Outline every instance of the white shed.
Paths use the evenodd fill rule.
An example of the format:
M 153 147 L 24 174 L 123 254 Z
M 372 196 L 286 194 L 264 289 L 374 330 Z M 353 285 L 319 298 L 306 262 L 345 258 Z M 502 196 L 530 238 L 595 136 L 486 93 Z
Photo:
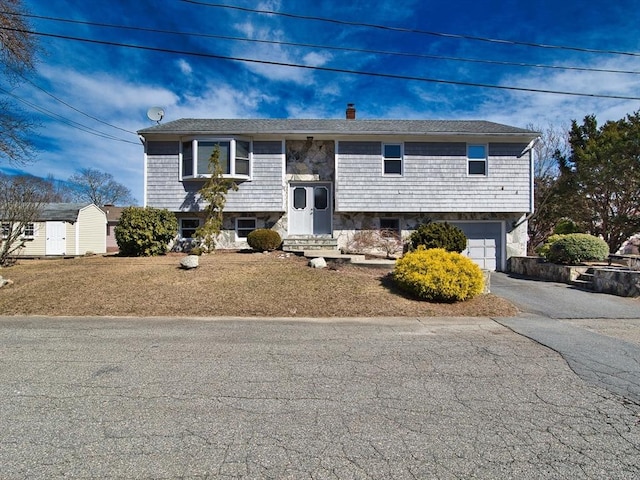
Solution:
M 17 252 L 17 256 L 37 257 L 44 256 L 77 256 L 89 253 L 101 254 L 106 253 L 106 214 L 94 204 L 78 203 L 49 203 L 44 204 L 38 221 L 28 227 L 25 231 L 25 243 L 23 248 Z

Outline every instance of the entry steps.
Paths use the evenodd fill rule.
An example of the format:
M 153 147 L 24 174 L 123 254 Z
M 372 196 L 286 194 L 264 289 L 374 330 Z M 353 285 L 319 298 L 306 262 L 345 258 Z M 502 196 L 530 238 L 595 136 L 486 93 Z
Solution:
M 329 236 L 317 236 L 290 236 L 283 240 L 283 244 L 282 249 L 285 251 L 300 253 L 304 251 L 311 250 L 334 251 L 335 253 L 339 253 L 338 248 L 338 240 Z
M 307 258 L 317 258 L 321 257 L 329 261 L 341 261 L 355 265 L 357 265 L 392 269 L 395 265 L 395 260 L 381 258 L 367 259 L 365 255 L 355 254 L 343 254 L 337 250 L 304 250 L 303 255 Z
M 579 274 L 576 279 L 572 280 L 570 284 L 579 288 L 587 290 L 594 290 L 593 280 L 594 282 L 594 269 L 590 267 L 586 271 Z

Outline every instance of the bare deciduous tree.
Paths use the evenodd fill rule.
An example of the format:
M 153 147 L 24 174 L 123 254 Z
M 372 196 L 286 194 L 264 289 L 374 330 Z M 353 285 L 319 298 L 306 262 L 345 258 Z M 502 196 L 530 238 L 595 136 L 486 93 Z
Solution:
M 534 146 L 534 199 L 535 211 L 528 219 L 529 253 L 533 254 L 534 249 L 544 241 L 551 233 L 556 223 L 563 216 L 562 205 L 553 200 L 557 195 L 557 185 L 559 173 L 557 154 L 565 155 L 569 150 L 567 128 L 554 126 L 550 124 L 546 127 L 535 126 L 530 124 L 527 128 L 541 133 L 540 137 Z
M 12 255 L 24 246 L 26 236 L 39 218 L 44 198 L 37 182 L 30 181 L 30 177 L 16 177 L 0 174 L 0 220 L 1 224 L 0 241 L 0 266 L 10 265 L 13 261 Z
M 95 169 L 89 168 L 85 168 L 70 177 L 69 181 L 73 186 L 73 196 L 77 201 L 90 202 L 100 206 L 111 204 L 112 205 L 124 205 L 136 202 L 129 189 L 123 185 L 114 180 L 112 174 Z
M 26 11 L 21 0 L 0 0 L 0 65 L 2 66 L 3 74 L 10 84 L 14 83 L 22 75 L 34 69 L 36 46 L 35 41 L 22 15 Z M 28 117 L 11 101 L 6 97 L 0 101 L 0 159 L 4 159 L 13 164 L 23 164 L 33 159 L 31 144 L 29 140 L 29 134 L 36 124 Z M 9 96 L 13 94 L 5 90 L 4 93 Z

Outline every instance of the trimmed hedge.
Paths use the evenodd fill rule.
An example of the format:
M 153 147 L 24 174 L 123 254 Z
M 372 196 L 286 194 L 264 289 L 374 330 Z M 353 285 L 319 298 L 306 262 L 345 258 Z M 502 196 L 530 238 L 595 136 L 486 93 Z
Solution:
M 470 259 L 456 252 L 450 252 L 440 248 L 427 250 L 420 246 L 417 250 L 409 252 L 397 261 L 392 276 L 396 284 L 403 290 L 420 299 L 431 301 L 445 302 L 449 303 L 471 299 L 482 292 L 484 287 L 484 276 L 479 266 Z
M 439 222 L 420 225 L 416 230 L 412 232 L 409 238 L 409 250 L 416 250 L 420 245 L 427 249 L 440 248 L 450 252 L 461 252 L 466 249 L 467 243 L 467 238 L 463 231 L 459 228 L 446 222 L 442 223 Z
M 606 259 L 609 254 L 609 248 L 607 243 L 603 240 L 592 235 L 579 233 L 575 233 L 562 236 L 551 244 L 548 253 L 546 257 L 548 261 L 560 264 L 575 264 L 587 261 L 600 261 Z
M 169 244 L 175 237 L 178 230 L 178 225 L 176 217 L 173 213 L 165 209 L 158 209 L 150 207 L 128 207 L 123 210 L 118 224 L 115 228 L 115 236 L 121 255 L 128 256 L 152 256 L 166 254 Z
M 270 251 L 278 249 L 282 242 L 281 237 L 277 231 L 269 229 L 256 229 L 249 233 L 247 237 L 247 242 L 253 250 L 262 251 Z

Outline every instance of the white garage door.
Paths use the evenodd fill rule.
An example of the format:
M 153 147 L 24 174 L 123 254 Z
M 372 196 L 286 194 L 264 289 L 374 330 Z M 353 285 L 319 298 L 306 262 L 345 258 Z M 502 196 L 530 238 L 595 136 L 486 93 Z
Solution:
M 483 269 L 493 271 L 502 269 L 502 225 L 498 222 L 451 222 L 463 230 L 468 240 L 467 249 L 461 252 L 473 260 Z

